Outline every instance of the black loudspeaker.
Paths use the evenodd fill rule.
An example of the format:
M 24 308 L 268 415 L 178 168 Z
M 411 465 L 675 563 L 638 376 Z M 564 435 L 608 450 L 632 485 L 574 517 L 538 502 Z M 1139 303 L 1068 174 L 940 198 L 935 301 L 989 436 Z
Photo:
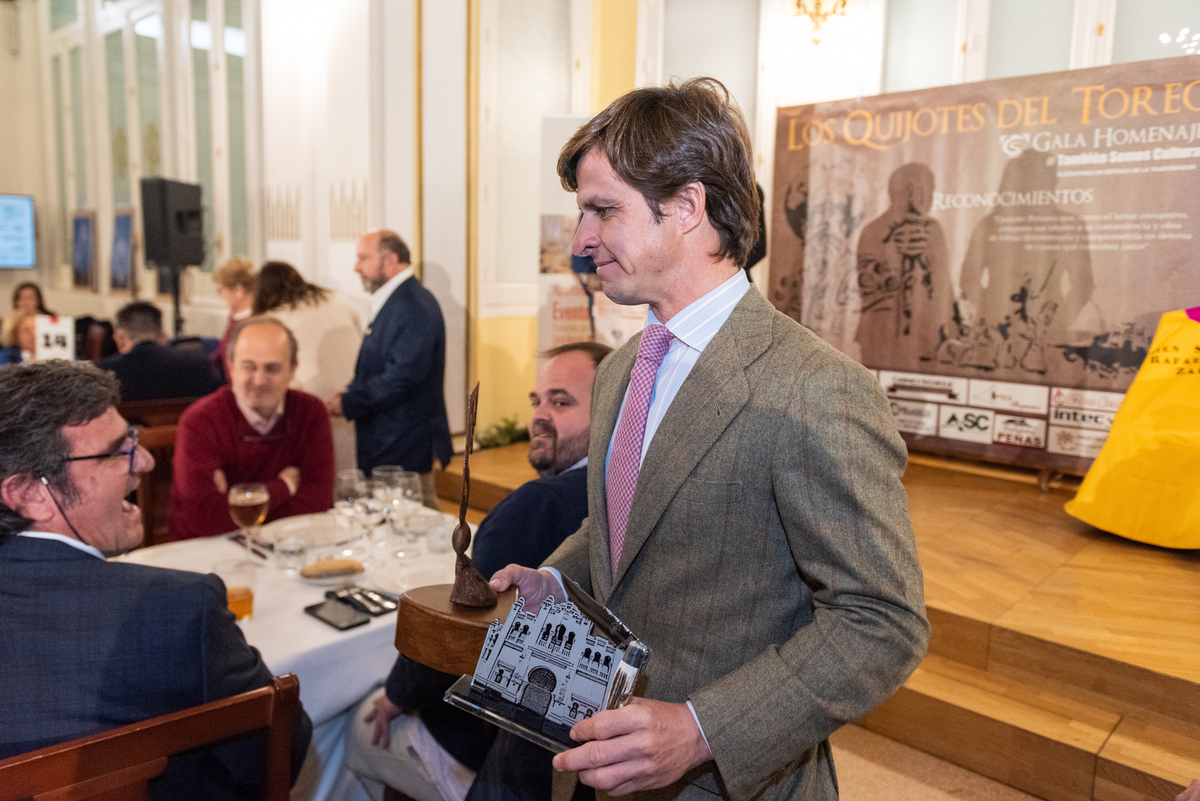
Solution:
M 201 189 L 199 185 L 184 183 L 156 177 L 141 179 L 144 251 L 146 260 L 160 266 L 175 266 L 198 265 L 204 262 L 205 251 Z

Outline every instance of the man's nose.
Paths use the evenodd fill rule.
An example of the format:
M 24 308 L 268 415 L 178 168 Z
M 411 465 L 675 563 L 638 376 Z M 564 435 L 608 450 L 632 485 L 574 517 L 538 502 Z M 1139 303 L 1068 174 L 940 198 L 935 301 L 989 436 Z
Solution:
M 598 225 L 585 214 L 579 223 L 572 243 L 572 253 L 576 256 L 591 256 L 599 245 Z
M 147 473 L 153 470 L 156 463 L 154 458 L 144 446 L 139 445 L 136 450 L 135 455 L 133 472 L 138 473 Z

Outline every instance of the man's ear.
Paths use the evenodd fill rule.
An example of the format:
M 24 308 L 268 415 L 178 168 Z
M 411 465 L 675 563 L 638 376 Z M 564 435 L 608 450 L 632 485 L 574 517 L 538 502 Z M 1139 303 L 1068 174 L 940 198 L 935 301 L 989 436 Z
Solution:
M 41 481 L 26 475 L 10 476 L 0 483 L 0 497 L 5 505 L 19 514 L 38 523 L 46 522 L 53 518 L 55 510 Z
M 116 328 L 113 334 L 113 338 L 119 352 L 123 354 L 128 352 L 131 348 L 131 340 L 125 331 L 120 328 Z
M 706 201 L 706 191 L 703 183 L 696 180 L 683 186 L 668 202 L 673 206 L 673 210 L 679 221 L 684 232 L 689 232 L 707 220 Z

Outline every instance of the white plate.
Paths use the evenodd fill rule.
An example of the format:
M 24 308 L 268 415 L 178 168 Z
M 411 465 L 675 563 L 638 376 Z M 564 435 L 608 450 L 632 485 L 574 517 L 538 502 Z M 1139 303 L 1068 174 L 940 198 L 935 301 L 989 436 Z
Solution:
M 392 595 L 398 595 L 412 588 L 433 585 L 454 583 L 453 567 L 448 569 L 444 566 L 411 566 L 372 571 L 371 576 L 359 583 Z
M 350 528 L 340 529 L 336 521 L 328 513 L 317 513 L 289 517 L 273 521 L 260 527 L 256 540 L 266 544 L 272 544 L 286 536 L 297 536 L 313 547 L 329 546 L 353 538 L 357 533 Z
M 354 583 L 354 580 L 365 573 L 364 569 L 360 568 L 357 572 L 333 577 L 323 578 L 308 578 L 300 576 L 302 582 L 314 586 L 337 586 Z

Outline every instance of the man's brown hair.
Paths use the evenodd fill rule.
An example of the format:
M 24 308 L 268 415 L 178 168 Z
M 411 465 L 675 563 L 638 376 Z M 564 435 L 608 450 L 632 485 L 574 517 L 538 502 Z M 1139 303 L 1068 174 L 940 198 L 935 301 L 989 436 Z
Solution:
M 612 352 L 612 348 L 604 343 L 589 341 L 581 341 L 564 344 L 547 350 L 539 354 L 541 358 L 547 361 L 569 352 L 583 352 L 592 360 L 594 368 L 598 368 L 605 357 Z
M 380 236 L 378 244 L 378 249 L 380 253 L 387 251 L 395 254 L 400 264 L 411 264 L 411 255 L 408 247 L 402 238 L 396 232 L 386 229 L 382 229 L 378 231 Z
M 681 83 L 636 89 L 622 96 L 578 130 L 561 151 L 557 168 L 564 189 L 577 192 L 579 162 L 594 148 L 605 155 L 617 176 L 642 194 L 658 222 L 662 219 L 661 203 L 675 196 L 686 184 L 699 181 L 705 188 L 707 217 L 720 236 L 720 246 L 713 258 L 731 257 L 739 267 L 745 263 L 757 236 L 759 202 L 755 186 L 750 138 L 742 114 L 723 84 L 713 78 L 698 78 Z

